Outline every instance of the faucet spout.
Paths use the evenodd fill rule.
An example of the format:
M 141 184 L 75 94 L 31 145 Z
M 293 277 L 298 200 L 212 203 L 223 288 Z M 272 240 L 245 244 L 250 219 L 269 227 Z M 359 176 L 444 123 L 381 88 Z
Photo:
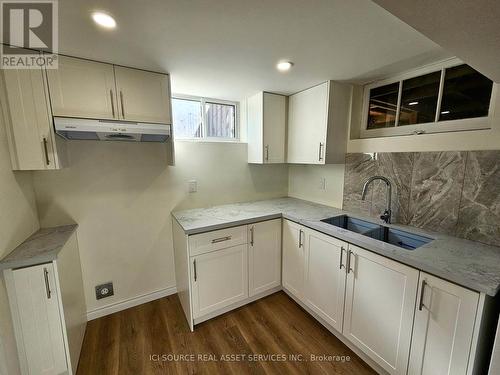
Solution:
M 373 181 L 378 180 L 384 181 L 387 187 L 387 194 L 386 199 L 387 203 L 387 207 L 381 218 L 383 220 L 387 223 L 391 223 L 391 207 L 392 189 L 392 185 L 389 179 L 383 176 L 375 176 L 368 178 L 365 182 L 363 186 L 361 199 L 364 201 L 366 198 L 368 187 Z

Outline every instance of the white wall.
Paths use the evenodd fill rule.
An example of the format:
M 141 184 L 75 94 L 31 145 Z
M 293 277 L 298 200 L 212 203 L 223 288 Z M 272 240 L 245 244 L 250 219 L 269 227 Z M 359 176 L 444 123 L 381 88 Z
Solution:
M 12 172 L 3 117 L 0 112 L 0 258 L 7 254 L 39 228 L 31 172 Z M 0 374 L 14 375 L 20 373 L 17 357 L 17 353 L 10 312 L 3 277 L 1 275 L 0 280 Z
M 59 171 L 42 171 L 33 173 L 40 220 L 43 227 L 75 222 L 79 224 L 78 235 L 87 305 L 88 310 L 94 310 L 109 304 L 123 301 L 148 293 L 169 288 L 175 285 L 170 211 L 174 210 L 242 201 L 265 199 L 287 195 L 288 169 L 286 165 L 254 166 L 247 164 L 247 145 L 243 143 L 208 143 L 176 142 L 175 149 L 176 166 L 166 166 L 167 158 L 164 145 L 158 144 L 81 141 L 68 142 L 69 167 Z M 114 281 L 115 296 L 97 301 L 94 294 L 94 286 L 105 281 Z M 193 178 L 198 180 L 198 193 L 188 194 L 187 181 Z
M 333 164 L 324 166 L 304 165 L 289 165 L 289 178 L 288 195 L 294 197 L 332 206 L 338 208 L 342 208 L 344 177 L 344 164 Z M 322 188 L 322 179 L 325 179 L 325 189 Z

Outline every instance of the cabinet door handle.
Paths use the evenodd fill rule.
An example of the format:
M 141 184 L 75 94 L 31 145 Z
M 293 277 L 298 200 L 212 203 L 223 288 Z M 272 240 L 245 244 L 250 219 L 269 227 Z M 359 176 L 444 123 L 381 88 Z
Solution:
M 194 276 L 194 280 L 196 283 L 197 279 L 197 274 L 196 259 L 193 260 Z
M 265 148 L 265 161 L 268 161 L 269 159 L 269 145 L 266 145 Z
M 50 165 L 50 161 L 48 151 L 48 143 L 47 138 L 44 137 L 43 140 L 43 144 L 45 156 L 45 159 L 46 165 Z
M 340 262 L 339 269 L 343 269 L 341 268 L 344 267 L 343 262 L 343 254 L 345 250 L 343 246 L 341 248 L 340 258 Z
M 302 234 L 303 232 L 300 228 L 299 233 L 299 241 L 298 246 L 300 249 L 303 245 L 302 240 Z
M 111 104 L 112 110 L 112 115 L 114 119 L 115 117 L 115 108 L 114 101 L 113 92 L 111 89 L 110 91 Z
M 254 226 L 250 227 L 250 243 L 252 247 L 254 244 L 254 227 L 252 227 Z
M 350 273 L 352 270 L 354 273 L 354 269 L 351 266 L 351 256 L 353 253 L 353 251 L 351 250 L 348 251 L 347 260 L 347 273 Z
M 322 151 L 323 147 L 323 143 L 320 142 L 319 145 L 319 159 L 317 160 L 321 161 L 323 160 Z
M 233 237 L 231 236 L 225 236 L 227 237 L 223 237 L 214 239 L 211 241 L 212 243 L 213 244 L 226 241 L 230 240 Z
M 123 93 L 124 92 L 120 91 L 120 97 L 121 105 L 122 115 L 123 119 L 125 119 L 124 104 Z
M 420 296 L 419 307 L 418 306 L 419 311 L 423 311 L 421 310 L 425 307 L 423 299 L 424 299 L 425 289 L 425 288 L 427 285 L 426 281 L 424 280 L 422 280 Z
M 47 268 L 44 268 L 44 276 L 46 291 L 47 298 L 50 299 L 51 297 L 51 292 L 49 282 L 49 274 Z

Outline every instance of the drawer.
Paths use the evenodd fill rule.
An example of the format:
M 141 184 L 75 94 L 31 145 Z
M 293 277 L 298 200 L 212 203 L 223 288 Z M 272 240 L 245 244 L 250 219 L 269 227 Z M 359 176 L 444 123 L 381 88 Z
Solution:
M 194 256 L 225 248 L 247 243 L 247 225 L 230 228 L 193 235 L 189 236 L 189 255 Z

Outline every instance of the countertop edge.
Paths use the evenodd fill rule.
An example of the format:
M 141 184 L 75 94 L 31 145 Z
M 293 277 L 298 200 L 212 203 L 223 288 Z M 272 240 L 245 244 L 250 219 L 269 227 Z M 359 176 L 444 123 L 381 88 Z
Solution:
M 41 228 L 31 235 L 9 253 L 4 256 L 0 262 L 0 271 L 9 269 L 29 267 L 34 265 L 52 262 L 56 259 L 60 251 L 65 245 L 69 239 L 76 231 L 78 227 L 78 224 L 69 224 L 60 226 Z M 45 235 L 52 235 L 55 233 L 59 233 L 64 232 L 65 234 L 63 241 L 62 241 L 52 248 L 32 257 L 22 257 L 19 259 L 8 259 L 11 257 L 16 255 L 16 252 L 20 251 L 30 242 L 36 240 L 38 236 L 43 235 L 44 231 L 48 231 L 53 229 L 53 233 L 48 233 Z

